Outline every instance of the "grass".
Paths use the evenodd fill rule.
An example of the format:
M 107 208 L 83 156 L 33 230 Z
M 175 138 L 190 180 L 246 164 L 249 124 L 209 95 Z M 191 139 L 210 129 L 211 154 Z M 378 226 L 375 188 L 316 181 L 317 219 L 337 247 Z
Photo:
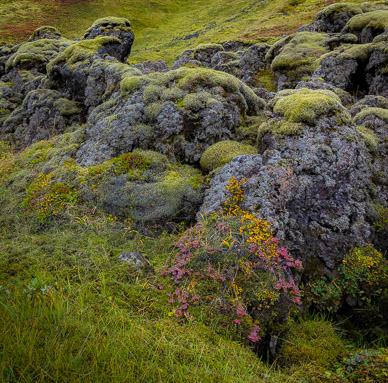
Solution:
M 51 24 L 59 29 L 65 37 L 72 38 L 82 36 L 84 32 L 96 19 L 110 15 L 129 18 L 136 36 L 130 59 L 131 63 L 149 60 L 163 59 L 170 63 L 185 49 L 193 48 L 201 43 L 220 42 L 231 40 L 239 40 L 251 43 L 262 41 L 272 42 L 282 35 L 294 32 L 301 26 L 313 21 L 317 12 L 324 6 L 336 1 L 330 0 L 278 0 L 264 1 L 242 0 L 215 0 L 210 3 L 205 0 L 188 1 L 184 0 L 124 0 L 93 0 L 87 1 L 77 0 L 57 2 L 46 0 L 0 0 L 0 39 L 16 42 L 25 39 L 35 28 L 44 24 Z M 199 36 L 189 39 L 184 38 L 197 32 Z M 363 0 L 354 0 L 355 4 Z

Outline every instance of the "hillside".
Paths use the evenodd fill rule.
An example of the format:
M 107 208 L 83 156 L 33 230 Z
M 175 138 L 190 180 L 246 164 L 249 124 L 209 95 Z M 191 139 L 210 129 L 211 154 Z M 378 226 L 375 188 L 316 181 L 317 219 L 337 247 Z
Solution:
M 203 0 L 190 1 L 178 0 L 155 0 L 151 1 L 127 0 L 56 0 L 1 0 L 0 9 L 0 39 L 12 42 L 21 41 L 28 37 L 35 29 L 43 25 L 54 25 L 68 38 L 80 37 L 87 28 L 97 19 L 110 15 L 129 18 L 136 36 L 130 61 L 134 63 L 142 61 L 162 59 L 171 63 L 181 51 L 209 42 L 224 42 L 230 40 L 241 40 L 248 43 L 274 41 L 282 35 L 294 32 L 301 26 L 312 22 L 318 10 L 334 2 L 330 0 L 280 0 L 258 1 L 249 0 L 231 1 L 215 0 L 211 2 Z M 357 0 L 352 3 L 362 3 L 362 0 Z
M 384 2 L 254 1 L 131 1 L 26 0 L 0 2 L 0 125 L 0 382 L 383 382 L 387 381 L 388 265 L 388 4 Z

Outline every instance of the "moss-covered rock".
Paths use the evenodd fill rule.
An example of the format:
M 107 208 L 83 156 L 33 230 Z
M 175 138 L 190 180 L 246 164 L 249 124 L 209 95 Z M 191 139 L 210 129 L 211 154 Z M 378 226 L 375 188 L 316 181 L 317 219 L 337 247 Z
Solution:
M 24 148 L 35 142 L 42 140 L 46 140 L 56 134 L 63 133 L 66 127 L 81 120 L 82 106 L 76 102 L 63 98 L 58 91 L 45 89 L 38 89 L 30 92 L 25 98 L 20 108 L 16 109 L 3 123 L 2 134 L 12 134 L 12 139 L 19 148 Z
M 367 43 L 372 42 L 373 38 L 378 35 L 382 33 L 388 29 L 388 10 L 376 10 L 376 11 L 364 13 L 356 15 L 350 19 L 347 23 L 345 27 L 345 31 L 349 31 L 359 36 L 361 43 Z
M 57 56 L 71 44 L 69 40 L 60 38 L 56 39 L 51 39 L 43 38 L 41 39 L 34 40 L 21 44 L 17 50 L 6 62 L 6 72 L 16 67 L 20 69 L 27 69 L 36 68 L 44 73 L 46 66 L 46 64 Z
M 354 16 L 362 13 L 363 11 L 361 7 L 357 4 L 345 3 L 335 3 L 325 8 L 319 12 L 316 17 L 317 21 L 323 24 L 321 29 L 325 32 L 340 32 L 349 20 Z
M 111 36 L 119 39 L 121 43 L 120 47 L 116 47 L 117 51 L 115 55 L 119 60 L 124 62 L 130 54 L 131 49 L 134 39 L 134 34 L 131 28 L 131 25 L 129 20 L 125 18 L 113 17 L 107 17 L 96 20 L 90 28 L 86 32 L 83 39 L 94 39 L 100 36 Z
M 293 88 L 299 81 L 308 79 L 314 71 L 314 70 L 318 68 L 319 63 L 318 58 L 328 51 L 327 42 L 329 39 L 328 35 L 323 33 L 299 32 L 294 35 L 291 40 L 284 45 L 271 63 L 271 69 L 275 74 L 275 78 L 278 85 L 278 89 Z
M 201 168 L 205 171 L 209 172 L 215 169 L 224 165 L 229 162 L 235 157 L 240 155 L 251 154 L 257 154 L 257 151 L 254 147 L 234 141 L 221 141 L 214 144 L 207 149 L 203 154 L 200 161 Z
M 157 150 L 176 159 L 180 159 L 192 164 L 198 163 L 202 154 L 208 146 L 218 141 L 231 139 L 235 130 L 248 115 L 255 115 L 265 107 L 265 102 L 255 95 L 254 91 L 236 78 L 226 73 L 202 68 L 182 68 L 178 70 L 126 78 L 121 81 L 121 93 L 95 109 L 89 119 L 90 127 L 88 131 L 89 137 L 77 157 L 81 164 L 93 164 L 139 147 Z M 106 145 L 106 135 L 110 137 Z
M 354 118 L 355 123 L 358 124 L 362 124 L 369 117 L 376 118 L 381 120 L 388 124 L 388 110 L 386 109 L 374 107 L 367 107 L 369 108 L 362 109 Z
M 318 118 L 329 115 L 333 115 L 338 117 L 338 121 L 341 121 L 341 124 L 350 122 L 350 116 L 340 102 L 339 97 L 330 91 L 322 90 L 299 89 L 299 90 L 279 92 L 277 96 L 271 102 L 274 113 L 282 115 L 290 122 L 303 122 L 312 125 L 316 125 Z
M 61 34 L 59 30 L 54 27 L 50 26 L 42 26 L 34 31 L 32 35 L 29 37 L 28 41 L 31 41 L 30 42 L 42 39 L 59 39 L 61 38 Z

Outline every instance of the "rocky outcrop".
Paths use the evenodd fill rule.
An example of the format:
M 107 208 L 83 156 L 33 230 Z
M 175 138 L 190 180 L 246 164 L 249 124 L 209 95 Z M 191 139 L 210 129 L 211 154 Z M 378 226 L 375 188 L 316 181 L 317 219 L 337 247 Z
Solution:
M 227 74 L 206 69 L 194 69 L 184 68 L 174 71 L 124 79 L 121 83 L 121 92 L 114 98 L 96 108 L 88 118 L 87 139 L 77 154 L 77 163 L 89 166 L 138 148 L 156 150 L 176 160 L 181 160 L 191 164 L 197 164 L 203 152 L 213 143 L 231 138 L 236 128 L 240 126 L 245 115 L 254 115 L 265 106 L 265 102 L 256 96 L 252 90 L 237 79 Z

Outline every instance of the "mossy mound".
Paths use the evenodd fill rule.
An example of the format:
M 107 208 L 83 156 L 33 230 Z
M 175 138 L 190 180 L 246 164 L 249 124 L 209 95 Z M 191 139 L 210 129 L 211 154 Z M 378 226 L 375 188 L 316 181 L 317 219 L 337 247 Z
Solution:
M 59 39 L 61 38 L 61 34 L 59 30 L 54 27 L 50 26 L 43 26 L 35 30 L 28 40 L 29 41 L 31 42 L 36 40 L 45 39 Z
M 130 27 L 131 25 L 130 21 L 128 19 L 124 18 L 109 16 L 110 17 L 106 17 L 98 19 L 92 24 L 91 28 L 98 26 L 107 27 L 115 26 L 126 27 Z
M 279 354 L 282 361 L 289 365 L 301 365 L 311 363 L 320 367 L 328 367 L 334 363 L 346 353 L 345 345 L 341 338 L 337 335 L 333 326 L 330 322 L 322 320 L 309 320 L 298 324 L 292 323 Z
M 357 15 L 351 18 L 346 25 L 346 30 L 354 32 L 359 32 L 366 28 L 369 28 L 377 32 L 382 32 L 388 28 L 388 10 L 379 10 L 377 11 L 369 12 Z
M 319 118 L 334 115 L 338 117 L 338 122 L 346 123 L 350 122 L 350 117 L 347 111 L 342 105 L 339 100 L 339 97 L 330 91 L 322 90 L 317 90 L 302 89 L 298 90 L 279 92 L 275 99 L 271 101 L 274 113 L 284 116 L 289 122 L 302 122 L 312 125 L 316 125 Z
M 9 57 L 6 63 L 6 71 L 9 71 L 14 68 L 17 67 L 25 69 L 29 69 L 42 66 L 44 68 L 48 62 L 57 56 L 71 44 L 71 41 L 62 38 L 56 39 L 51 39 L 46 38 L 21 44 L 15 53 Z
M 66 48 L 64 51 L 53 60 L 48 63 L 47 67 L 47 71 L 49 76 L 53 73 L 53 69 L 57 66 L 67 65 L 69 70 L 73 71 L 79 66 L 88 62 L 90 58 L 99 54 L 100 53 L 102 54 L 106 47 L 111 46 L 117 46 L 121 44 L 120 40 L 114 37 L 108 37 L 98 37 L 94 39 L 81 41 L 75 43 Z
M 383 108 L 369 107 L 371 108 L 366 108 L 360 111 L 354 118 L 355 123 L 357 124 L 361 124 L 368 117 L 374 117 L 383 121 L 388 124 L 388 110 Z
M 299 32 L 294 35 L 290 41 L 285 40 L 286 44 L 280 50 L 279 54 L 276 55 L 271 65 L 271 70 L 277 74 L 278 86 L 281 89 L 294 87 L 300 80 L 307 80 L 318 66 L 319 64 L 318 58 L 323 54 L 327 53 L 328 49 L 326 45 L 330 37 L 324 33 Z M 279 82 L 279 76 L 283 75 L 287 78 L 280 83 Z
M 326 32 L 340 32 L 346 24 L 348 20 L 354 16 L 363 12 L 362 8 L 358 4 L 344 3 L 335 3 L 327 7 L 322 10 L 317 14 L 316 19 L 318 23 L 322 23 L 322 29 Z
M 257 132 L 257 141 L 259 145 L 266 133 L 270 133 L 277 137 L 298 135 L 303 132 L 303 124 L 289 121 L 282 119 L 277 119 L 273 118 L 268 121 L 263 123 L 258 127 Z
M 221 141 L 214 144 L 207 149 L 203 154 L 200 161 L 201 168 L 205 171 L 209 172 L 228 163 L 235 157 L 240 155 L 249 154 L 257 154 L 257 151 L 254 147 L 234 141 Z

